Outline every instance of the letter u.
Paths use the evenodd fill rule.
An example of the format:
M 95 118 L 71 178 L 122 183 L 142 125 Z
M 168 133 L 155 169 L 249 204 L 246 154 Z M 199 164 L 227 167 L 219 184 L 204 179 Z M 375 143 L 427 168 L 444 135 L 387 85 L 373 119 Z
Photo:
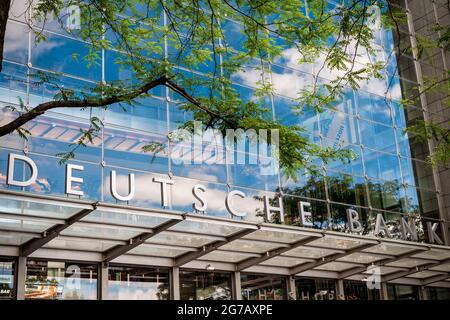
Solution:
M 121 196 L 117 191 L 117 174 L 115 170 L 111 170 L 110 175 L 110 189 L 112 196 L 116 199 L 120 201 L 127 201 L 132 200 L 135 194 L 135 176 L 133 173 L 129 174 L 128 180 L 129 184 L 128 188 L 129 192 L 127 196 Z

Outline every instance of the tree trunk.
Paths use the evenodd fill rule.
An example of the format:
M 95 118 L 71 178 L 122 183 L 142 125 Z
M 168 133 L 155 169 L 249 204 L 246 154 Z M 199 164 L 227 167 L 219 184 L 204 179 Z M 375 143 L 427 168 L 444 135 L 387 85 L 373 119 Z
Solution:
M 5 35 L 8 17 L 9 12 L 11 3 L 11 0 L 0 0 L 0 73 L 2 70 L 3 59 L 4 45 Z

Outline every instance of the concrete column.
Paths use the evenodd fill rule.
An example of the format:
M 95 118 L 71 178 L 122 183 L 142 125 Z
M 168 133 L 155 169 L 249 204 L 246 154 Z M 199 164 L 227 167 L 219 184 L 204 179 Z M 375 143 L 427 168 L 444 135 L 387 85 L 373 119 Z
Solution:
M 289 276 L 286 278 L 286 282 L 287 296 L 288 300 L 297 300 L 296 292 L 295 279 L 293 276 Z
M 19 256 L 17 260 L 17 270 L 16 295 L 16 299 L 19 300 L 24 300 L 25 298 L 25 289 L 26 273 L 26 269 L 27 257 L 21 256 Z
M 336 282 L 336 300 L 345 300 L 345 296 L 344 287 L 343 279 L 338 279 Z
M 427 287 L 423 286 L 422 285 L 419 289 L 420 300 L 429 300 L 429 295 Z
M 241 289 L 242 291 L 241 282 L 241 275 L 239 271 L 236 271 L 232 273 L 232 299 L 237 300 L 242 300 L 242 296 Z
M 383 300 L 389 300 L 387 289 L 387 284 L 384 282 L 383 281 L 380 285 L 380 299 Z
M 177 267 L 173 267 L 170 271 L 170 296 L 171 300 L 180 300 L 180 289 L 179 272 L 179 268 Z
M 100 279 L 99 288 L 99 299 L 102 300 L 108 300 L 108 279 L 109 267 L 108 263 L 102 263 L 100 267 L 100 272 L 99 281 Z

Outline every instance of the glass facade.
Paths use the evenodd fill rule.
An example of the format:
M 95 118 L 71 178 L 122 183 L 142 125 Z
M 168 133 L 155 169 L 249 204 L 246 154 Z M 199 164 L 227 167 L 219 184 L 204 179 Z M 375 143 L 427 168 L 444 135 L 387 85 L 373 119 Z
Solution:
M 187 254 L 202 252 L 209 244 L 227 243 L 197 259 L 196 263 L 240 264 L 256 259 L 263 260 L 257 266 L 274 273 L 273 268 L 284 268 L 281 274 L 240 273 L 240 288 L 236 288 L 231 267 L 210 271 L 187 266 L 179 271 L 179 298 L 185 300 L 227 300 L 240 293 L 244 300 L 271 300 L 288 299 L 287 273 L 294 275 L 297 300 L 338 300 L 338 276 L 363 266 L 399 256 L 408 252 L 408 247 L 381 245 L 322 264 L 328 257 L 348 253 L 365 242 L 358 239 L 327 238 L 315 240 L 312 247 L 294 245 L 308 236 L 286 226 L 286 232 L 262 230 L 228 242 L 248 222 L 281 222 L 264 216 L 264 196 L 269 196 L 271 206 L 283 205 L 286 225 L 303 226 L 298 202 L 308 203 L 305 209 L 312 213 L 312 228 L 340 232 L 344 238 L 348 233 L 347 209 L 354 209 L 361 223 L 360 235 L 373 235 L 378 214 L 382 215 L 393 238 L 402 238 L 400 218 L 410 217 L 417 228 L 418 242 L 428 242 L 427 222 L 442 222 L 433 172 L 418 144 L 403 131 L 415 114 L 423 112 L 416 106 L 402 106 L 402 91 L 417 83 L 391 53 L 394 47 L 394 34 L 378 29 L 376 45 L 377 59 L 387 64 L 382 78 L 363 85 L 356 91 L 348 89 L 332 109 L 321 112 L 305 105 L 300 112 L 293 109 L 298 104 L 293 94 L 312 82 L 317 72 L 317 66 L 298 64 L 289 47 L 278 60 L 263 63 L 271 74 L 275 92 L 263 102 L 274 120 L 304 127 L 303 136 L 323 147 L 337 147 L 352 150 L 356 157 L 347 162 L 311 160 L 320 170 L 319 176 L 301 170 L 296 181 L 281 172 L 266 174 L 262 165 L 229 163 L 222 161 L 212 164 L 186 164 L 167 135 L 193 116 L 181 108 L 181 98 L 165 87 L 153 88 L 150 97 L 138 98 L 140 105 L 113 105 L 105 109 L 55 109 L 29 122 L 25 127 L 32 135 L 25 141 L 16 132 L 0 139 L 0 190 L 66 199 L 133 207 L 131 212 L 123 207 L 108 211 L 95 210 L 45 245 L 45 249 L 73 251 L 94 256 L 93 262 L 73 262 L 69 255 L 67 261 L 27 258 L 24 299 L 102 299 L 99 273 L 104 253 L 119 246 L 130 244 L 142 234 L 148 235 L 170 219 L 162 215 L 172 210 L 180 213 L 199 214 L 193 207 L 193 187 L 200 184 L 208 190 L 202 195 L 209 206 L 203 215 L 219 218 L 210 223 L 185 220 L 126 251 L 125 261 L 117 260 L 107 268 L 107 299 L 166 300 L 174 296 L 171 286 L 172 263 Z M 35 45 L 33 32 L 20 17 L 11 14 L 6 34 L 3 69 L 0 75 L 0 126 L 18 116 L 8 105 L 17 106 L 19 96 L 30 108 L 52 99 L 60 87 L 71 89 L 77 95 L 103 81 L 109 82 L 133 77 L 132 72 L 114 63 L 124 54 L 111 48 L 98 49 L 98 64 L 90 67 L 81 59 L 72 59 L 73 55 L 83 56 L 89 49 L 89 44 L 64 32 L 50 20 L 42 31 L 48 40 Z M 61 224 L 80 211 L 78 206 L 0 198 L 0 219 L 0 255 L 11 256 L 3 253 L 3 246 L 19 247 L 42 235 L 55 224 Z M 59 164 L 61 153 L 70 151 L 81 134 L 80 129 L 88 129 L 92 114 L 102 120 L 101 130 L 86 147 L 78 148 L 71 164 L 84 167 L 75 174 L 85 183 L 74 183 L 75 189 L 83 191 L 83 196 L 66 196 L 65 166 Z M 8 156 L 13 153 L 30 157 L 39 169 L 36 181 L 29 186 L 20 187 L 7 184 Z M 250 61 L 245 73 L 234 74 L 230 77 L 240 97 L 251 100 L 256 96 L 258 80 L 263 80 L 256 64 Z M 0 257 L 0 299 L 14 299 L 17 294 L 17 259 Z M 345 300 L 376 300 L 381 298 L 380 290 L 369 290 L 363 282 L 343 281 Z M 241 50 L 245 38 L 240 24 L 223 16 L 224 40 L 236 51 Z M 420 299 L 420 286 L 388 284 L 388 299 Z M 136 190 L 134 197 L 127 201 L 118 200 L 111 191 L 112 170 L 117 173 L 118 193 L 127 194 L 128 174 L 134 174 Z M 209 63 L 192 69 L 184 65 L 177 66 L 180 73 L 208 81 L 213 66 Z M 449 253 L 433 252 L 417 259 L 445 264 L 432 272 L 448 272 Z M 245 219 L 231 214 L 225 200 L 231 190 L 243 191 L 245 198 L 234 197 L 233 205 L 247 212 Z M 176 59 L 177 49 L 160 36 L 160 52 L 150 57 Z M 161 200 L 160 187 L 152 179 L 169 177 L 173 182 L 165 205 Z M 449 299 L 449 288 L 427 288 L 429 298 L 439 300 Z M 37 72 L 47 75 L 59 73 L 57 84 L 43 84 L 32 77 Z M 18 163 L 13 174 L 18 180 L 30 177 L 30 167 L 24 163 Z M 300 266 L 316 263 L 309 271 L 318 275 L 298 277 L 301 273 L 291 271 Z M 142 151 L 142 147 L 156 142 L 163 147 L 155 154 Z M 161 27 L 168 27 L 168 17 L 162 10 L 159 14 Z M 234 155 L 247 159 L 254 155 L 248 149 Z M 272 251 L 280 249 L 283 254 L 266 259 Z M 192 94 L 204 94 L 204 87 L 193 88 Z M 322 75 L 318 81 L 329 82 L 331 75 Z M 410 267 L 410 261 L 400 261 L 400 268 Z M 157 209 L 161 216 L 149 213 L 143 209 Z M 442 228 L 435 231 L 443 240 Z M 224 150 L 220 150 L 222 159 L 226 158 Z M 339 1 L 330 1 L 331 8 Z
M 286 278 L 278 276 L 262 275 L 242 274 L 241 277 L 242 298 L 245 300 L 287 300 Z
M 428 289 L 429 299 L 432 300 L 450 300 L 450 288 L 445 288 L 431 287 L 429 288 Z
M 231 300 L 231 273 L 215 272 L 187 271 L 180 271 L 180 298 L 183 300 Z
M 108 299 L 113 300 L 169 300 L 169 271 L 163 269 L 143 267 L 134 267 L 110 266 L 108 272 Z
M 88 264 L 76 262 L 67 262 L 36 260 L 28 259 L 27 264 L 26 286 L 25 293 L 25 299 L 72 300 L 93 300 L 97 299 L 97 276 L 98 264 Z
M 0 300 L 5 299 L 13 299 L 15 296 L 15 259 L 1 258 L 0 256 Z
M 297 300 L 337 300 L 336 289 L 336 280 L 316 279 L 301 278 L 296 280 Z
M 387 285 L 388 295 L 389 299 L 394 300 L 420 300 L 419 289 L 420 288 L 416 286 L 400 285 L 389 284 Z
M 369 289 L 366 283 L 361 282 L 349 281 L 344 281 L 344 288 L 345 300 L 380 300 L 380 289 Z
M 294 182 L 281 174 L 261 175 L 261 167 L 254 165 L 225 164 L 203 165 L 179 163 L 179 155 L 167 152 L 171 148 L 166 134 L 193 116 L 178 107 L 177 96 L 164 88 L 153 88 L 153 96 L 141 99 L 139 107 L 114 105 L 106 110 L 87 110 L 57 109 L 35 119 L 26 126 L 33 136 L 26 141 L 13 134 L 7 138 L 0 138 L 0 176 L 6 173 L 7 152 L 26 152 L 39 166 L 38 182 L 24 189 L 30 192 L 64 196 L 63 171 L 55 177 L 54 172 L 59 165 L 56 154 L 70 150 L 72 144 L 80 135 L 79 128 L 87 128 L 90 111 L 103 121 L 102 130 L 86 148 L 78 148 L 76 158 L 72 163 L 85 166 L 80 176 L 91 182 L 83 186 L 84 199 L 116 202 L 107 187 L 98 188 L 108 184 L 111 170 L 116 170 L 119 175 L 136 174 L 136 189 L 141 189 L 157 174 L 174 174 L 179 185 L 202 184 L 215 191 L 206 214 L 235 219 L 220 202 L 229 190 L 238 189 L 250 197 L 267 195 L 273 197 L 282 190 L 283 203 L 288 205 L 286 223 L 298 224 L 298 206 L 289 206 L 289 202 L 304 199 L 310 201 L 315 227 L 342 231 L 346 228 L 342 220 L 346 208 L 353 208 L 359 212 L 364 225 L 364 234 L 373 231 L 373 216 L 380 213 L 395 221 L 406 215 L 422 216 L 433 219 L 437 218 L 436 191 L 430 174 L 431 170 L 423 160 L 414 158 L 403 130 L 407 124 L 398 88 L 395 57 L 387 54 L 394 46 L 391 32 L 379 29 L 376 33 L 376 48 L 381 55 L 376 57 L 388 63 L 384 78 L 364 86 L 358 91 L 347 90 L 342 99 L 335 103 L 335 109 L 320 113 L 306 107 L 300 114 L 291 108 L 296 104 L 290 93 L 313 81 L 314 68 L 289 62 L 288 52 L 268 66 L 273 75 L 276 94 L 265 105 L 280 122 L 303 125 L 306 130 L 304 134 L 319 145 L 347 148 L 355 152 L 356 158 L 349 162 L 316 163 L 323 169 L 324 176 L 315 177 L 299 172 L 298 182 Z M 0 81 L 0 99 L 2 103 L 16 103 L 19 95 L 32 106 L 52 98 L 57 89 L 51 85 L 25 84 L 33 72 L 60 72 L 59 84 L 79 92 L 101 81 L 119 80 L 129 75 L 129 71 L 120 69 L 113 61 L 122 54 L 111 49 L 101 49 L 97 66 L 87 67 L 85 62 L 69 58 L 75 53 L 81 56 L 87 52 L 87 44 L 61 30 L 53 20 L 43 28 L 48 40 L 35 45 L 25 39 L 34 35 L 20 18 L 11 16 L 7 34 L 4 67 Z M 224 35 L 233 37 L 230 47 L 239 50 L 237 39 L 245 40 L 237 22 L 226 19 L 223 23 Z M 242 97 L 251 98 L 255 90 L 255 83 L 239 73 L 232 77 Z M 158 196 L 139 193 L 127 204 L 151 208 L 161 208 Z M 174 185 L 168 208 L 183 210 L 192 205 L 179 196 Z M 153 142 L 160 143 L 164 148 L 155 155 L 143 152 L 141 147 Z M 206 78 L 211 66 L 201 65 L 195 71 L 197 76 Z M 162 54 L 176 55 L 176 48 L 161 46 Z M 2 108 L 3 122 L 14 116 L 12 111 Z M 256 208 L 247 218 L 255 220 L 261 219 Z M 255 75 L 257 70 L 250 64 L 247 74 Z M 191 70 L 179 65 L 180 72 L 190 74 Z M 3 183 L 0 179 L 0 188 L 16 189 Z M 337 4 L 330 0 L 330 9 Z M 385 99 L 385 92 L 389 92 L 389 99 Z M 154 12 L 161 15 L 162 25 L 164 13 Z

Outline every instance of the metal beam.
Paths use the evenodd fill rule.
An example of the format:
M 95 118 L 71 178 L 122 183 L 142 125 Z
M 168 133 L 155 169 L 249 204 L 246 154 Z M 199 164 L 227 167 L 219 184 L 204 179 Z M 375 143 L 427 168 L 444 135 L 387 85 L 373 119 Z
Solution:
M 425 286 L 435 283 L 435 282 L 444 281 L 448 278 L 450 278 L 450 274 L 449 273 L 445 273 L 447 274 L 437 275 L 422 280 L 422 285 Z
M 365 266 L 352 268 L 353 269 L 346 270 L 339 273 L 339 279 L 344 279 L 359 273 L 366 271 L 368 267 L 372 265 L 379 266 L 383 266 L 387 264 L 388 263 L 394 262 L 405 258 L 409 258 L 412 255 L 422 252 L 427 249 L 416 249 L 400 255 L 388 257 L 388 258 L 376 261 L 377 262 L 369 263 Z M 370 254 L 372 253 L 367 253 Z
M 320 235 L 315 236 L 309 236 L 294 243 L 286 247 L 278 248 L 268 251 L 264 254 L 259 257 L 255 257 L 246 259 L 238 263 L 236 267 L 236 271 L 241 271 L 255 265 L 263 262 L 267 260 L 280 255 L 286 252 L 303 245 L 318 239 L 319 238 L 324 237 Z
M 185 253 L 174 259 L 174 266 L 178 267 L 183 265 L 189 262 L 197 259 L 233 241 L 241 238 L 255 231 L 260 229 L 259 224 L 256 229 L 250 228 L 252 229 L 245 229 L 237 232 L 227 237 L 226 236 L 226 240 L 222 240 L 214 241 L 199 248 L 199 251 Z
M 445 259 L 445 260 L 438 262 L 431 263 L 420 266 L 417 266 L 406 271 L 401 271 L 386 275 L 384 278 L 383 276 L 381 282 L 386 282 L 394 280 L 400 278 L 419 272 L 427 270 L 430 268 L 437 266 L 441 264 L 449 263 L 450 259 Z
M 41 238 L 32 239 L 25 243 L 20 247 L 20 256 L 27 256 L 29 255 L 49 242 L 57 237 L 63 231 L 89 214 L 96 209 L 98 203 L 94 203 L 90 209 L 83 209 L 77 213 L 66 219 L 63 224 L 57 224 L 44 232 Z
M 367 244 L 360 245 L 352 249 L 348 250 L 347 250 L 343 253 L 338 253 L 323 257 L 320 259 L 313 261 L 314 262 L 304 263 L 290 268 L 290 274 L 293 275 L 312 269 L 327 263 L 332 262 L 338 259 L 359 251 L 363 250 L 368 248 L 380 244 L 378 243 L 365 243 Z
M 110 249 L 103 253 L 103 262 L 107 263 L 124 254 L 142 244 L 147 240 L 156 235 L 166 230 L 180 222 L 185 219 L 185 215 L 181 215 L 181 219 L 171 219 L 161 224 L 154 228 L 153 228 L 151 232 L 144 232 L 133 238 L 129 239 L 128 243 L 124 245 L 118 245 Z

